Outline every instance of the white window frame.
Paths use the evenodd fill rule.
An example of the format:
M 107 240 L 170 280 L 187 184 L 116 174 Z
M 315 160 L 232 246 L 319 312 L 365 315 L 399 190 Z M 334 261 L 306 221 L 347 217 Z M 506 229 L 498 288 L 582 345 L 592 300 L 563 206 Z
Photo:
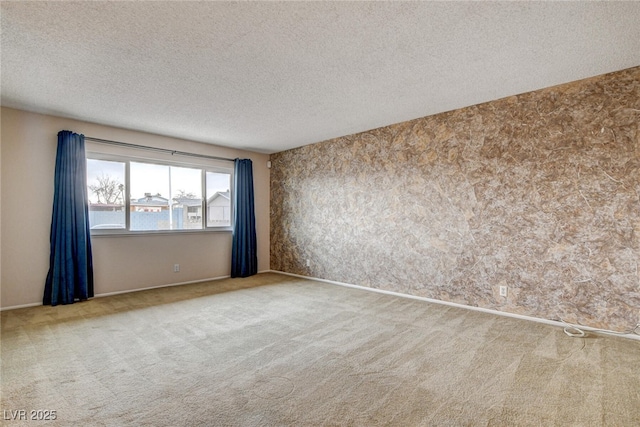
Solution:
M 207 164 L 206 159 L 198 159 L 202 162 L 178 161 L 154 158 L 117 154 L 104 153 L 87 149 L 86 159 L 120 162 L 125 164 L 125 187 L 124 204 L 126 229 L 94 229 L 90 230 L 92 236 L 135 235 L 196 233 L 227 232 L 233 231 L 234 203 L 235 183 L 233 162 L 227 167 L 218 164 Z M 200 169 L 201 173 L 202 189 L 201 197 L 203 214 L 201 220 L 202 228 L 198 229 L 137 230 L 130 230 L 131 201 L 129 196 L 130 188 L 130 166 L 131 162 Z M 230 218 L 228 226 L 208 226 L 206 172 L 221 173 L 230 175 Z

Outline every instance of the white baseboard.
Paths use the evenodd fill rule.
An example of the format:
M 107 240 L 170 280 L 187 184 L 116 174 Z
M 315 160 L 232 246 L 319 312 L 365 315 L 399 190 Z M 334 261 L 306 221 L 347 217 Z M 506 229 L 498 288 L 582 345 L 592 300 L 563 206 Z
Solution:
M 122 294 L 141 291 L 163 288 L 168 287 L 200 283 L 210 281 L 215 281 L 225 279 L 231 277 L 228 275 L 211 278 L 201 279 L 189 281 L 167 284 L 148 287 L 143 288 L 118 291 L 106 293 L 95 294 L 95 298 L 103 297 Z
M 465 309 L 514 318 L 565 328 L 569 325 L 558 321 L 517 314 L 479 307 L 470 306 L 462 304 L 407 294 L 330 280 L 296 274 L 275 270 L 268 269 L 259 271 L 258 274 L 267 273 L 273 273 L 285 275 L 341 286 L 406 298 Z M 105 293 L 95 294 L 96 298 L 141 291 L 154 289 L 213 281 L 225 279 L 231 277 L 228 275 L 216 277 L 168 284 L 142 288 Z M 609 333 L 599 329 L 587 326 L 580 325 L 579 328 L 584 331 L 600 333 L 608 335 L 638 340 L 640 341 L 640 335 L 634 334 Z M 19 309 L 43 305 L 42 303 L 31 303 L 6 307 L 0 307 L 0 311 Z
M 107 293 L 96 294 L 95 297 L 102 297 L 127 293 L 168 287 L 200 283 L 210 281 L 215 281 L 230 278 L 230 275 L 225 275 L 212 278 L 201 279 L 190 281 L 181 282 L 162 285 L 130 290 L 119 291 Z M 272 272 L 271 270 L 264 270 L 262 271 L 258 271 L 258 274 Z
M 210 278 L 174 283 L 160 285 L 142 288 L 132 289 L 103 293 L 95 294 L 93 298 L 98 298 L 122 294 L 135 292 L 168 287 L 200 283 L 210 281 L 215 281 L 225 279 L 231 277 L 228 275 L 224 275 L 226 276 L 221 276 Z M 5 307 L 1 307 L 0 311 L 4 311 L 44 305 L 40 302 L 36 303 L 32 303 L 12 306 Z
M 540 323 L 565 328 L 570 325 L 558 321 L 511 313 L 497 310 L 471 306 L 424 297 L 380 289 L 346 283 L 296 274 L 274 270 L 269 270 L 269 272 L 291 276 L 330 284 L 390 295 L 433 303 L 492 314 Z M 626 338 L 631 339 L 640 340 L 640 335 L 634 334 L 609 333 L 600 329 L 587 326 L 577 326 L 583 331 L 606 334 L 606 335 Z
M 0 307 L 0 311 L 12 310 L 16 309 L 25 308 L 44 305 L 40 302 L 38 303 L 31 303 L 18 305 L 6 307 Z

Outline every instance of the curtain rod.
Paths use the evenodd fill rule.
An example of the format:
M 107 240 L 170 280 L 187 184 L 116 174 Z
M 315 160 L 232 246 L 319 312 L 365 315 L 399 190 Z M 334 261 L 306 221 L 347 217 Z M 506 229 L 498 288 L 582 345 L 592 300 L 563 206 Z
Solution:
M 85 140 L 89 140 L 94 142 L 125 147 L 160 152 L 167 153 L 172 155 L 176 155 L 194 157 L 211 159 L 225 161 L 229 161 L 233 162 L 235 159 L 213 156 L 199 154 L 180 151 L 168 149 L 152 147 L 128 143 L 97 138 L 85 136 Z

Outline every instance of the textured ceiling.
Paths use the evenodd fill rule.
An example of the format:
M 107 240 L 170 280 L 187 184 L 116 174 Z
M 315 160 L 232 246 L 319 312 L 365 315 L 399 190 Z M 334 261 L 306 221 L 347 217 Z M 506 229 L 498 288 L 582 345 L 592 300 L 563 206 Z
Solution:
M 1 103 L 5 106 L 205 142 L 269 153 L 575 80 L 640 65 L 640 2 L 282 2 L 239 3 L 211 2 L 1 2 Z

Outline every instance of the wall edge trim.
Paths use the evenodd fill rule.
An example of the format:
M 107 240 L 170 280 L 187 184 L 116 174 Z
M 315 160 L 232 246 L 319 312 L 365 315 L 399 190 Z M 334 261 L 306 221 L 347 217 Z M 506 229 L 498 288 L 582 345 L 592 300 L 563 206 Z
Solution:
M 161 288 L 175 286 L 200 283 L 210 281 L 215 281 L 230 278 L 230 275 L 224 275 L 215 277 L 182 282 L 173 283 L 148 287 L 136 289 L 131 289 L 127 290 L 96 294 L 93 298 L 97 298 L 115 295 L 128 293 Z M 40 302 L 30 303 L 11 306 L 4 307 L 0 307 L 0 312 L 5 311 L 44 305 Z M 273 270 L 264 270 L 258 271 L 258 274 L 273 272 Z
M 396 292 L 336 281 L 275 270 L 268 270 L 268 272 L 306 279 L 340 286 L 352 288 L 406 298 L 443 305 L 507 317 L 539 323 L 564 328 L 568 325 L 558 321 L 496 310 L 487 308 L 477 307 L 451 302 Z M 640 335 L 632 334 L 622 334 L 608 333 L 599 329 L 587 326 L 579 326 L 582 330 L 612 337 L 618 337 L 640 341 Z
M 0 311 L 5 311 L 17 309 L 32 307 L 37 306 L 43 306 L 42 302 L 38 302 L 40 303 L 32 303 L 16 305 L 14 306 L 0 307 Z
M 200 283 L 210 281 L 216 281 L 231 277 L 228 275 L 215 277 L 182 282 L 173 283 L 134 289 L 95 294 L 91 299 L 123 294 L 141 291 L 156 289 L 167 287 L 177 286 Z M 0 311 L 5 311 L 23 308 L 38 306 L 44 305 L 40 302 L 36 303 L 31 303 L 11 306 L 5 307 L 0 307 Z
M 111 292 L 105 293 L 96 294 L 93 298 L 98 298 L 110 296 L 141 291 L 163 288 L 168 287 L 200 283 L 210 281 L 215 281 L 225 279 L 231 277 L 228 275 L 224 275 L 211 278 L 200 279 L 189 281 L 180 282 L 160 285 L 142 288 Z

